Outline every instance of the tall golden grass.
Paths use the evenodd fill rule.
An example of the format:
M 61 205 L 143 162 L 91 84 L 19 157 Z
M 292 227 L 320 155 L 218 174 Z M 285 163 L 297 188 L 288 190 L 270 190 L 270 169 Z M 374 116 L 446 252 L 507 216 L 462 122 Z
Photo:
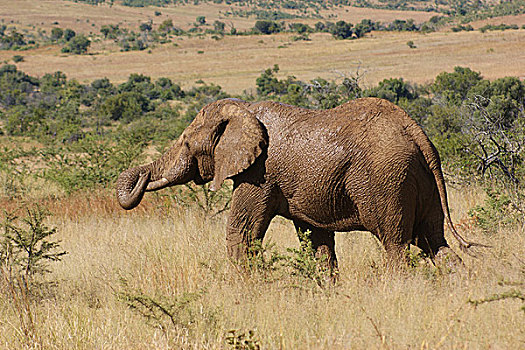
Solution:
M 61 245 L 69 254 L 52 266 L 53 272 L 46 278 L 57 282 L 42 298 L 27 300 L 33 322 L 32 336 L 29 341 L 22 328 L 19 309 L 0 282 L 0 348 L 93 349 L 229 349 L 227 338 L 231 331 L 255 341 L 264 349 L 354 349 L 373 348 L 396 349 L 518 349 L 524 346 L 525 325 L 521 302 L 514 298 L 474 306 L 468 302 L 515 289 L 523 291 L 524 278 L 525 228 L 496 228 L 487 235 L 471 227 L 462 233 L 471 239 L 491 244 L 493 248 L 480 251 L 477 259 L 460 253 L 466 268 L 454 273 L 439 273 L 429 264 L 391 274 L 383 268 L 383 251 L 377 241 L 368 232 L 337 233 L 336 240 L 341 272 L 339 282 L 334 286 L 321 289 L 303 279 L 291 276 L 266 277 L 260 273 L 245 274 L 227 259 L 224 242 L 226 214 L 211 218 L 195 208 L 182 208 L 166 205 L 164 197 L 147 195 L 143 209 L 127 212 L 117 209 L 110 192 L 86 195 L 46 203 L 54 214 L 47 224 L 57 227 Z M 179 301 L 188 293 L 198 293 L 196 298 L 177 312 L 175 322 L 148 320 L 129 308 L 119 297 L 122 293 L 141 295 L 158 300 Z M 451 188 L 450 203 L 455 221 L 462 221 L 471 207 L 482 202 L 484 196 L 475 188 Z M 298 245 L 292 225 L 284 219 L 275 219 L 266 237 L 281 251 Z

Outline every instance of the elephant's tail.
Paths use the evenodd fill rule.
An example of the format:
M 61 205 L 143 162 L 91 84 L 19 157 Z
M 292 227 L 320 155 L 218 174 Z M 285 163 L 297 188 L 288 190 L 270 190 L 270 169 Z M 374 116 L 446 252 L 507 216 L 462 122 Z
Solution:
M 446 187 L 443 174 L 439 155 L 435 147 L 421 128 L 411 119 L 410 120 L 410 125 L 406 127 L 406 129 L 413 139 L 422 153 L 430 169 L 434 176 L 438 190 L 445 219 L 450 230 L 459 243 L 462 251 L 467 252 L 469 247 L 476 246 L 486 246 L 481 244 L 470 242 L 465 239 L 457 232 L 451 219 L 449 210 Z

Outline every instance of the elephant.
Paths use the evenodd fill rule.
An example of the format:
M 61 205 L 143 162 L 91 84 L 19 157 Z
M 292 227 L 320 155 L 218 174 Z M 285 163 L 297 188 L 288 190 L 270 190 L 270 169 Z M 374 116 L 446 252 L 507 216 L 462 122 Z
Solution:
M 369 231 L 378 238 L 384 247 L 388 261 L 398 263 L 404 260 L 406 247 L 414 243 L 435 261 L 442 257 L 459 258 L 450 248 L 444 236 L 445 221 L 463 250 L 471 246 L 455 229 L 450 217 L 445 183 L 437 150 L 419 125 L 402 109 L 389 101 L 377 98 L 359 98 L 329 110 L 312 110 L 269 101 L 251 103 L 236 99 L 224 99 L 209 104 L 202 109 L 169 150 L 149 164 L 128 169 L 121 173 L 116 183 L 117 198 L 121 206 L 128 210 L 137 206 L 146 192 L 193 181 L 196 185 L 211 182 L 210 189 L 218 189 L 226 178 L 233 180 L 232 200 L 227 225 L 226 241 L 228 255 L 234 260 L 245 260 L 253 241 L 263 239 L 271 220 L 277 215 L 292 220 L 297 230 L 310 231 L 310 238 L 316 257 L 325 257 L 332 272 L 337 268 L 334 232 Z

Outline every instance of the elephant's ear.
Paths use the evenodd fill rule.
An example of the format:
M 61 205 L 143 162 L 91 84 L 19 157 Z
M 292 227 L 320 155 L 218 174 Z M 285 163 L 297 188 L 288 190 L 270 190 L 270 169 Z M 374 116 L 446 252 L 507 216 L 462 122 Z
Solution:
M 251 166 L 267 146 L 266 134 L 262 125 L 252 113 L 245 109 L 233 104 L 229 104 L 222 107 L 221 112 L 224 121 L 218 136 L 218 142 L 215 147 L 214 156 L 214 178 L 211 186 L 211 190 L 219 189 L 225 179 L 235 176 Z

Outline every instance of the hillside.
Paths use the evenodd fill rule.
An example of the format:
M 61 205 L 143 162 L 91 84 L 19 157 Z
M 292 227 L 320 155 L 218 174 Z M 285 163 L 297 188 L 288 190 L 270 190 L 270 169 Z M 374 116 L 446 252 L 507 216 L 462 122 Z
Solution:
M 167 18 L 182 28 L 195 28 L 195 17 L 204 16 L 207 24 L 202 28 L 210 29 L 215 21 L 221 21 L 240 30 L 248 30 L 255 24 L 256 18 L 224 17 L 229 7 L 225 4 L 210 4 L 139 8 L 117 5 L 101 4 L 97 6 L 58 0 L 36 2 L 25 0 L 14 2 L 2 0 L 2 21 L 28 33 L 40 29 L 50 32 L 52 28 L 71 28 L 90 37 L 92 42 L 87 55 L 62 54 L 60 45 L 45 42 L 41 47 L 22 51 L 0 50 L 0 59 L 8 63 L 14 55 L 22 55 L 24 60 L 16 65 L 25 72 L 39 76 L 49 72 L 62 71 L 69 77 L 85 83 L 106 76 L 115 83 L 122 82 L 132 73 L 137 72 L 157 77 L 166 76 L 186 87 L 192 86 L 197 79 L 220 85 L 229 92 L 236 93 L 252 88 L 254 79 L 267 67 L 279 64 L 282 75 L 293 75 L 301 79 L 311 79 L 319 76 L 333 78 L 346 74 L 355 74 L 357 70 L 364 75 L 364 83 L 372 85 L 386 78 L 401 77 L 419 83 L 428 82 L 438 73 L 459 65 L 471 67 L 491 79 L 510 75 L 523 76 L 525 63 L 521 45 L 525 37 L 525 30 L 516 30 L 485 32 L 476 31 L 452 33 L 447 25 L 436 32 L 425 34 L 410 32 L 372 32 L 357 40 L 336 40 L 327 33 L 314 33 L 306 40 L 295 41 L 296 33 L 284 33 L 268 35 L 216 36 L 203 34 L 173 37 L 168 44 L 155 43 L 146 50 L 124 52 L 111 40 L 103 40 L 100 30 L 104 25 L 119 24 L 121 28 L 137 31 L 140 24 L 147 22 L 157 29 Z M 366 18 L 383 23 L 392 21 L 414 19 L 416 24 L 428 20 L 436 14 L 429 12 L 387 10 L 349 7 L 328 9 L 324 16 L 332 21 L 343 20 L 354 24 Z M 523 23 L 525 15 L 502 18 L 508 24 Z M 478 27 L 491 23 L 499 23 L 497 18 L 473 23 Z M 314 26 L 319 19 L 293 19 Z M 415 47 L 411 48 L 406 44 L 411 41 Z M 513 62 L 509 66 L 501 62 Z

